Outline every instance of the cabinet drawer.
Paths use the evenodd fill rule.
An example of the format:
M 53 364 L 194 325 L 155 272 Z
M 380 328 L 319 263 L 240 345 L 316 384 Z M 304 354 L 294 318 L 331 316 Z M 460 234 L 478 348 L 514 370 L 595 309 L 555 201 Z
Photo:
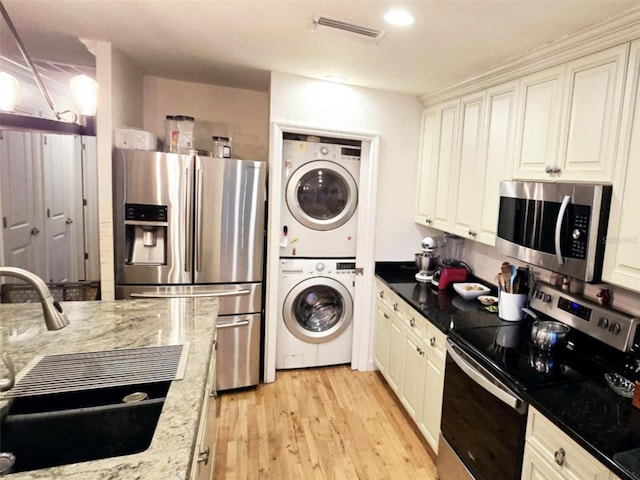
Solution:
M 428 346 L 427 353 L 434 363 L 444 366 L 446 354 L 446 342 L 447 336 L 431 323 L 427 321 L 427 328 L 425 337 L 426 345 Z
M 388 308 L 393 311 L 393 304 L 397 302 L 396 296 L 389 287 L 379 280 L 376 279 L 376 291 L 377 299 L 384 305 Z
M 609 470 L 600 463 L 550 421 L 534 408 L 530 408 L 527 425 L 527 448 L 533 448 L 562 478 L 580 480 L 609 480 Z
M 414 334 L 421 340 L 425 338 L 427 326 L 427 321 L 423 315 L 415 310 L 407 304 L 404 304 L 403 320 L 406 325 L 410 331 Z

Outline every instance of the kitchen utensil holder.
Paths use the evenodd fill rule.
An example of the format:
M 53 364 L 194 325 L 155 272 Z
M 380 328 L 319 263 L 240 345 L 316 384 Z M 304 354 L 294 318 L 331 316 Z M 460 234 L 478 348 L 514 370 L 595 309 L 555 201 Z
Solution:
M 511 321 L 518 321 L 524 319 L 524 313 L 522 309 L 525 307 L 527 299 L 527 294 L 516 294 L 508 293 L 504 291 L 499 291 L 498 310 L 498 315 L 502 320 Z

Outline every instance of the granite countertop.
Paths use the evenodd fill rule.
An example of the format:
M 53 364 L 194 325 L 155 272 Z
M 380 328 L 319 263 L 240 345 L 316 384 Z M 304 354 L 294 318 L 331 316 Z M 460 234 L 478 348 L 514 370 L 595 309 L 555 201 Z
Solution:
M 631 405 L 631 400 L 617 395 L 600 379 L 530 390 L 523 393 L 530 403 L 567 434 L 623 480 L 640 480 L 640 411 Z M 415 281 L 416 268 L 414 262 L 376 262 L 376 276 L 442 331 L 447 334 L 451 328 L 470 325 L 481 325 L 486 321 L 491 321 L 491 314 L 480 308 L 474 308 L 454 293 L 442 292 L 434 295 L 430 287 Z
M 203 397 L 212 351 L 218 308 L 218 299 L 156 299 L 86 302 L 63 302 L 62 306 L 70 321 L 66 328 L 47 332 L 40 304 L 0 304 L 0 350 L 9 352 L 18 372 L 36 356 L 41 355 L 82 352 L 190 343 L 184 379 L 172 382 L 150 446 L 146 451 L 135 454 L 7 475 L 8 479 L 62 479 L 69 480 L 130 478 L 156 480 L 160 478 L 170 480 L 187 478 L 191 467 Z

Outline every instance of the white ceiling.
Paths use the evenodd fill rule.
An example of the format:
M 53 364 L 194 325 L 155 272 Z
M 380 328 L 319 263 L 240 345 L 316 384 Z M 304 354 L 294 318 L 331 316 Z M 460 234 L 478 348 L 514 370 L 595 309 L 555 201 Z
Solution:
M 433 0 L 411 1 L 355 0 L 325 1 L 297 0 L 202 0 L 198 1 L 152 0 L 1 0 L 33 58 L 90 66 L 94 60 L 77 38 L 108 41 L 129 55 L 148 75 L 257 90 L 268 91 L 269 70 L 321 79 L 330 74 L 344 76 L 350 84 L 417 95 L 426 93 L 503 63 L 510 58 L 580 30 L 640 5 L 640 1 L 594 0 Z M 376 46 L 327 31 L 311 31 L 309 27 L 316 13 L 387 32 Z M 417 18 L 413 27 L 390 27 L 382 19 L 385 11 L 393 5 L 406 7 Z M 0 25 L 0 53 L 6 56 L 16 55 L 13 42 L 3 21 Z

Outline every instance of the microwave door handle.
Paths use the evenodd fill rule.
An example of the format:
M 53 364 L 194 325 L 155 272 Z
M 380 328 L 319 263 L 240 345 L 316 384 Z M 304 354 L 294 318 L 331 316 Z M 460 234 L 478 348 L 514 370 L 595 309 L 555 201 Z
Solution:
M 571 195 L 565 195 L 561 204 L 556 221 L 555 232 L 555 248 L 556 258 L 559 265 L 564 265 L 564 258 L 562 254 L 561 243 L 561 235 L 562 223 L 564 219 L 566 212 L 568 206 L 571 201 Z

